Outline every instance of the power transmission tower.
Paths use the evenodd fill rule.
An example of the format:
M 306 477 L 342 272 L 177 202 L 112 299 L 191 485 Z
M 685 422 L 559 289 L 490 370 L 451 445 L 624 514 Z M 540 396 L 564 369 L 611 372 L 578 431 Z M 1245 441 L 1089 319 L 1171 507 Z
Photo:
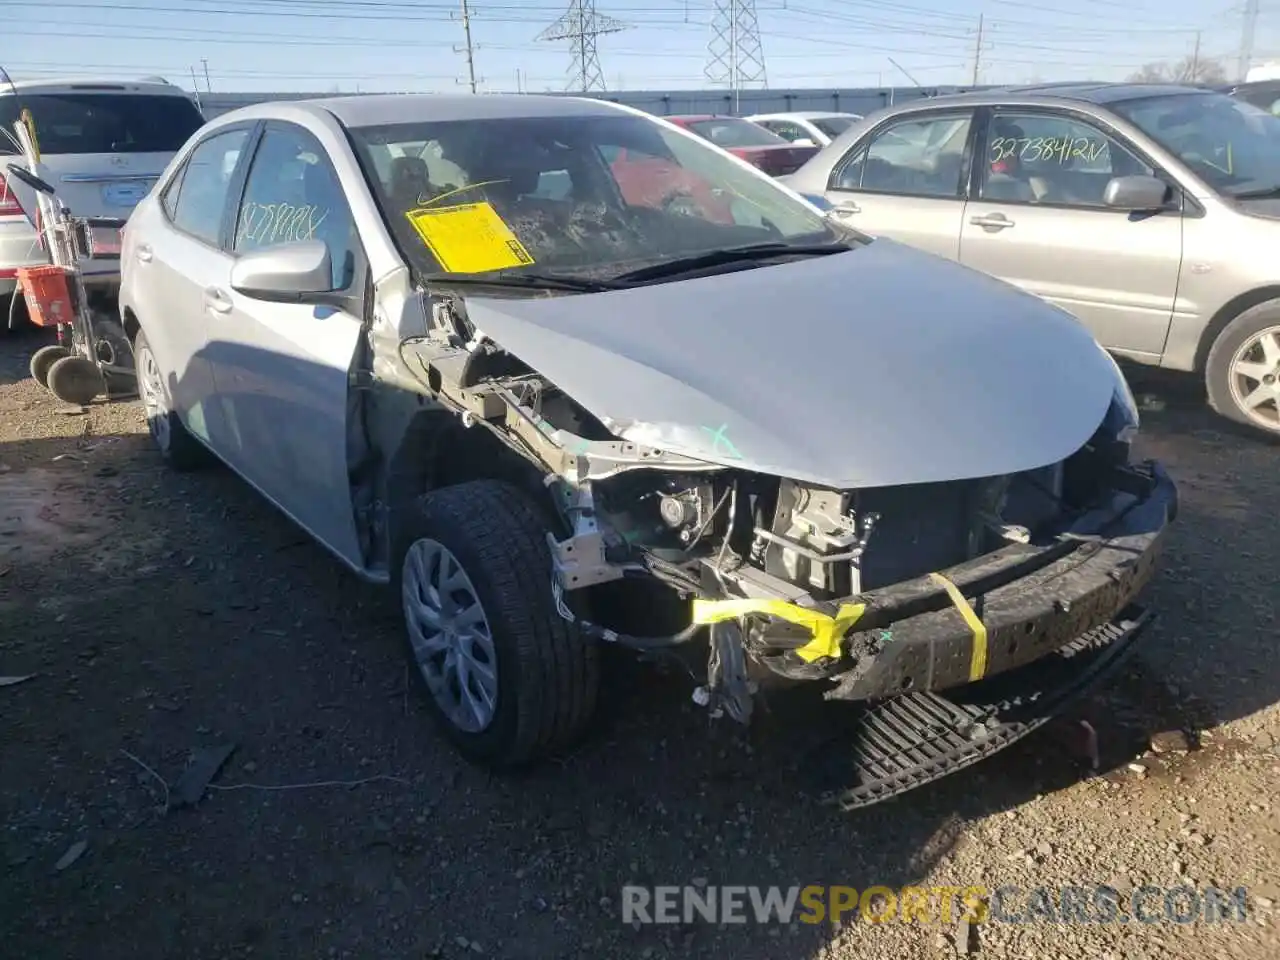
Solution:
M 596 13 L 594 0 L 571 0 L 568 10 L 554 23 L 539 34 L 537 39 L 545 41 L 570 40 L 572 62 L 566 89 L 585 92 L 606 90 L 597 50 L 597 36 L 629 29 L 629 25 L 618 19 Z
M 712 37 L 708 47 L 708 58 L 705 75 L 712 84 L 728 86 L 734 96 L 734 113 L 738 112 L 738 92 L 744 86 L 767 87 L 767 78 L 755 4 L 754 0 L 715 0 L 715 9 L 712 19 Z
M 1239 81 L 1245 81 L 1249 69 L 1253 51 L 1256 27 L 1259 16 L 1259 0 L 1247 0 L 1244 8 L 1241 41 L 1237 70 Z

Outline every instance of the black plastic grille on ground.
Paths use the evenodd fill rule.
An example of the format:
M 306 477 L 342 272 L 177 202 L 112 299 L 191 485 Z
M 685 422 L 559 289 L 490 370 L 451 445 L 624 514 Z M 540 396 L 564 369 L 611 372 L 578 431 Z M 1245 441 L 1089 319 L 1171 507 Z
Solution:
M 1131 606 L 1117 620 L 1086 633 L 1049 656 L 1017 670 L 951 691 L 946 697 L 933 693 L 914 693 L 867 705 L 847 747 L 852 751 L 853 784 L 828 798 L 845 810 L 868 806 L 911 790 L 982 760 L 1036 730 L 1118 665 L 1130 651 L 1152 615 Z M 833 743 L 827 749 L 842 749 Z

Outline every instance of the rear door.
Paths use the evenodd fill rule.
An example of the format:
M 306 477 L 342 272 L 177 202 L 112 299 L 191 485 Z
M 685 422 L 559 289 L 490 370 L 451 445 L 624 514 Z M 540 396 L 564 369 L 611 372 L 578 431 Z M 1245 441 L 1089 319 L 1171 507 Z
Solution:
M 310 132 L 294 124 L 269 121 L 257 146 L 237 208 L 225 268 L 206 294 L 211 304 L 209 354 L 220 404 L 217 445 L 235 469 L 324 544 L 357 568 L 364 567 L 351 499 L 347 451 L 350 370 L 363 334 L 362 306 L 367 267 L 345 193 L 324 148 Z M 231 259 L 248 252 L 308 239 L 324 239 L 334 262 L 333 290 L 347 292 L 348 309 L 257 301 L 230 288 Z
M 973 109 L 955 109 L 924 113 L 913 113 L 886 121 L 849 149 L 834 167 L 825 194 L 833 216 L 866 233 L 894 239 L 954 260 L 959 256 L 961 226 L 965 208 L 964 192 L 972 152 Z
M 134 305 L 162 371 L 167 372 L 170 397 L 189 429 L 208 444 L 214 445 L 219 411 L 206 349 L 212 316 L 207 292 L 229 273 L 232 258 L 222 249 L 234 183 L 241 174 L 255 125 L 245 124 L 220 129 L 197 144 L 158 198 L 159 204 L 146 204 L 138 222 L 131 225 L 130 268 Z
M 1107 185 L 1113 176 L 1160 173 L 1123 139 L 1086 117 L 1062 111 L 1003 108 L 992 113 L 980 153 L 983 158 L 976 171 L 976 195 L 967 208 L 961 240 L 961 262 L 1030 291 L 1076 315 L 1105 347 L 1142 358 L 1155 358 L 1162 352 L 1173 312 L 1182 257 L 1182 219 L 1180 198 L 1172 188 L 1167 209 L 1150 214 L 1111 209 L 1102 202 Z

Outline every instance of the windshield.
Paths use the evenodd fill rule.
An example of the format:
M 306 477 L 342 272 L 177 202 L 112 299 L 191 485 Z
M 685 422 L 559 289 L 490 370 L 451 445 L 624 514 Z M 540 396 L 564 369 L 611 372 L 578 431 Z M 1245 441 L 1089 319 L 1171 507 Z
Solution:
M 1139 127 L 1156 142 L 1176 155 L 1210 185 L 1228 195 L 1280 187 L 1280 119 L 1244 101 L 1219 93 L 1188 93 L 1148 98 L 1115 104 L 1113 109 Z
M 637 267 L 757 243 L 811 244 L 849 240 L 818 214 L 769 180 L 696 138 L 640 117 L 623 114 L 450 121 L 353 128 L 351 134 L 377 200 L 409 264 L 421 275 L 444 273 L 476 274 L 529 267 L 531 273 L 571 274 L 600 279 L 622 274 Z
M 832 139 L 839 137 L 855 122 L 856 118 L 848 117 L 826 117 L 824 118 L 815 118 L 809 121 L 824 134 Z
M 184 96 L 117 93 L 67 93 L 0 96 L 0 126 L 10 131 L 24 108 L 31 110 L 41 151 L 45 154 L 175 153 L 205 121 L 192 102 Z M 13 150 L 6 138 L 0 137 L 0 151 Z
M 720 147 L 731 148 L 766 146 L 788 143 L 784 138 L 752 122 L 743 119 L 729 118 L 717 118 L 706 120 L 692 121 L 687 124 L 689 129 Z

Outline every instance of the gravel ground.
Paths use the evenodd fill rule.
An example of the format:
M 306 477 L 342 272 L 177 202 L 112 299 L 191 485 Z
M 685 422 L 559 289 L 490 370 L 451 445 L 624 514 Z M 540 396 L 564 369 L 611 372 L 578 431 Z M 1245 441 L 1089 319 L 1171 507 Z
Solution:
M 1067 748 L 1066 727 L 1037 735 L 982 764 L 892 802 L 844 816 L 816 804 L 813 743 L 842 722 L 840 707 L 805 702 L 764 717 L 750 736 L 709 721 L 688 702 L 688 683 L 653 667 L 614 670 L 598 733 L 575 756 L 516 779 L 494 779 L 460 762 L 441 744 L 409 687 L 395 609 L 378 590 L 359 584 L 225 469 L 181 477 L 165 472 L 149 448 L 138 406 L 126 401 L 66 412 L 24 374 L 38 339 L 0 339 L 0 675 L 35 677 L 0 689 L 6 735 L 0 748 L 0 954 L 20 958 L 559 957 L 1012 958 L 1277 957 L 1280 844 L 1280 661 L 1275 646 L 1280 486 L 1275 445 L 1229 430 L 1177 381 L 1137 384 L 1157 394 L 1146 416 L 1144 450 L 1165 460 L 1181 485 L 1184 508 L 1151 599 L 1162 615 L 1131 667 L 1078 709 L 1099 731 L 1104 769 L 1091 775 Z M 915 924 L 627 927 L 619 921 L 622 884 L 981 885 L 1111 884 L 1120 889 L 1187 883 L 1251 888 L 1245 922 L 1069 924 Z M 163 813 L 193 750 L 236 744 L 203 803 Z M 1152 732 L 1189 729 L 1192 751 L 1143 756 Z

